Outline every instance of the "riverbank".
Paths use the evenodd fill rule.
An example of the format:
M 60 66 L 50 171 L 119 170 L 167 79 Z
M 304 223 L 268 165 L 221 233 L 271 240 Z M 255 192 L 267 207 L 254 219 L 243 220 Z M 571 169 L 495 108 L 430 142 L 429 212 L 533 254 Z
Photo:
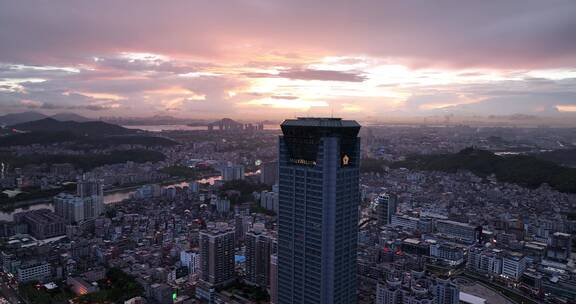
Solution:
M 112 194 L 120 192 L 132 191 L 137 189 L 147 184 L 159 184 L 162 186 L 164 186 L 172 184 L 185 182 L 187 180 L 184 178 L 175 178 L 177 179 L 172 179 L 157 183 L 148 183 L 150 182 L 134 184 L 127 186 L 118 187 L 105 190 L 104 189 L 104 194 Z
M 0 212 L 7 214 L 13 213 L 17 209 L 23 209 L 39 205 L 48 205 L 52 203 L 52 199 L 55 194 L 53 195 L 31 200 L 26 200 L 8 203 L 0 205 Z M 145 184 L 153 184 L 155 183 L 144 182 L 146 183 L 139 183 L 126 186 L 112 188 L 104 190 L 104 199 L 105 203 L 112 203 L 129 197 L 129 194 Z M 179 177 L 176 178 L 171 178 L 154 184 L 159 184 L 162 186 L 184 186 L 190 179 Z M 193 180 L 200 182 L 212 182 L 209 180 L 217 180 L 220 176 L 220 174 L 205 174 Z M 60 192 L 72 192 L 64 190 Z
M 28 200 L 13 202 L 2 203 L 0 206 L 0 211 L 5 212 L 9 212 L 19 208 L 24 208 L 40 204 L 44 204 L 48 203 L 52 201 L 52 197 L 45 197 L 43 198 L 34 199 L 32 200 Z
M 24 208 L 29 207 L 35 205 L 51 203 L 54 197 L 57 193 L 42 198 L 27 200 L 12 202 L 0 205 L 0 211 L 5 212 L 9 212 L 19 208 Z M 142 183 L 138 184 L 116 188 L 108 189 L 104 191 L 104 195 L 108 195 L 125 192 L 133 191 L 149 183 Z M 185 181 L 185 179 L 173 179 L 158 183 L 164 186 L 175 183 L 181 183 Z M 63 190 L 58 193 L 67 192 L 72 192 Z

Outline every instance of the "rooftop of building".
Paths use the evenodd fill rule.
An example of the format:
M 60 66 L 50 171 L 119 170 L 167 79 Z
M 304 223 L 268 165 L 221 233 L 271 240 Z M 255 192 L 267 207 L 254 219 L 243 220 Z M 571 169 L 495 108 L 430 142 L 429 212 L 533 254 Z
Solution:
M 332 118 L 310 117 L 299 117 L 296 119 L 288 119 L 283 122 L 281 126 L 294 126 L 317 127 L 332 127 L 336 128 L 341 127 L 361 127 L 356 121 L 352 120 L 343 120 L 340 118 Z
M 56 214 L 50 210 L 48 209 L 37 209 L 39 210 L 35 210 L 27 211 L 22 213 L 22 216 L 26 216 L 28 218 L 38 222 L 49 223 L 53 222 L 62 221 L 63 219 L 62 217 Z
M 419 239 L 413 238 L 407 238 L 403 240 L 403 242 L 411 244 L 418 244 L 422 243 Z
M 204 230 L 200 231 L 200 234 L 215 236 L 226 234 L 232 232 L 234 232 L 234 228 L 224 222 L 220 222 L 216 223 L 209 223 L 208 227 Z
M 553 235 L 557 237 L 564 237 L 568 238 L 572 236 L 571 235 L 566 233 L 560 232 L 555 232 Z
M 23 264 L 18 267 L 22 270 L 29 269 L 37 267 L 45 267 L 50 265 L 46 262 L 33 262 L 31 263 Z
M 449 220 L 439 220 L 438 223 L 442 223 L 459 226 L 462 227 L 471 228 L 475 228 L 475 227 L 467 223 L 460 222 Z

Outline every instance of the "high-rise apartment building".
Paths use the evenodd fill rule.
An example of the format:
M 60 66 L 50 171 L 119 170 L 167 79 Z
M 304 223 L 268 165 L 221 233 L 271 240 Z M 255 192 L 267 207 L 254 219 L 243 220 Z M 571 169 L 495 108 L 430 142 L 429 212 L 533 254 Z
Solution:
M 270 186 L 275 184 L 277 180 L 278 172 L 278 163 L 276 162 L 266 162 L 261 165 L 260 174 L 260 182 L 264 184 L 270 185 Z
M 278 195 L 276 192 L 270 191 L 262 191 L 260 194 L 260 206 L 263 208 L 276 212 L 278 211 Z
M 222 169 L 222 179 L 225 181 L 242 180 L 244 179 L 245 171 L 244 166 L 240 165 L 229 165 L 223 168 Z
M 257 229 L 255 224 L 255 228 L 247 233 L 245 238 L 246 254 L 246 281 L 251 284 L 263 287 L 268 287 L 270 284 L 270 266 L 271 264 L 270 259 L 275 250 L 275 240 L 273 235 L 262 229 Z
M 270 286 L 269 290 L 270 300 L 270 304 L 277 304 L 278 302 L 278 259 L 277 254 L 272 254 L 270 260 Z
M 235 239 L 237 246 L 240 246 L 245 240 L 246 233 L 249 231 L 253 223 L 253 219 L 251 216 L 247 215 L 236 215 L 235 218 L 235 235 L 236 239 Z
M 61 193 L 54 197 L 55 213 L 63 217 L 67 223 L 72 223 L 94 218 L 104 212 L 104 202 L 103 181 L 99 179 L 89 178 L 87 176 L 83 176 L 77 180 L 76 195 Z
M 360 142 L 358 135 L 360 126 L 357 122 L 335 118 L 300 118 L 284 121 L 281 126 L 283 134 L 279 141 L 279 183 L 278 258 L 278 304 L 305 303 L 321 304 L 356 303 L 356 265 L 358 210 L 360 200 L 359 181 Z
M 197 252 L 192 250 L 185 250 L 180 252 L 180 262 L 183 267 L 187 267 L 189 271 L 189 273 L 193 273 L 195 274 L 199 272 L 200 270 L 200 253 Z
M 66 223 L 78 222 L 84 219 L 84 200 L 80 197 L 69 194 L 62 193 L 54 197 L 55 213 L 61 216 L 65 219 Z
M 77 196 L 82 198 L 94 196 L 100 196 L 100 197 L 104 195 L 103 188 L 103 181 L 99 179 L 89 178 L 85 176 L 77 180 Z
M 236 232 L 225 223 L 218 223 L 215 225 L 211 225 L 205 230 L 200 232 L 200 269 L 201 273 L 200 278 L 205 282 L 213 286 L 225 285 L 234 280 L 235 274 L 235 243 L 234 238 Z
M 380 194 L 376 200 L 377 204 L 376 208 L 378 224 L 381 225 L 387 225 L 392 223 L 392 217 L 396 212 L 396 198 L 388 194 Z
M 62 193 L 54 197 L 55 213 L 59 215 L 65 219 L 66 223 L 80 222 L 80 221 L 94 218 L 101 214 L 104 210 L 103 197 L 94 195 L 86 197 L 75 196 L 68 194 Z

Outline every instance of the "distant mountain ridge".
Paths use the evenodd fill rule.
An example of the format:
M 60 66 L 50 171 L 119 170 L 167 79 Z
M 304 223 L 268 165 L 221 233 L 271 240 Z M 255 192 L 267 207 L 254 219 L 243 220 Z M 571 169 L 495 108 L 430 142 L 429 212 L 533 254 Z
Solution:
M 44 118 L 39 120 L 12 125 L 9 131 L 11 133 L 4 136 L 0 136 L 0 147 L 15 146 L 22 146 L 36 144 L 41 144 L 41 145 L 68 142 L 83 145 L 106 147 L 111 147 L 124 144 L 131 145 L 156 146 L 171 146 L 179 143 L 167 138 L 158 136 L 152 136 L 147 132 L 141 130 L 124 128 L 124 127 L 99 121 L 75 122 L 77 121 L 61 121 L 51 118 Z
M 95 119 L 91 119 L 77 114 L 75 113 L 59 113 L 49 117 L 60 121 L 68 121 L 83 122 L 96 121 Z
M 48 116 L 40 113 L 34 112 L 23 112 L 21 113 L 13 113 L 0 116 L 0 125 L 10 125 L 28 122 L 43 119 L 48 117 Z
M 59 121 L 71 121 L 82 122 L 95 121 L 95 119 L 91 119 L 74 113 L 60 113 L 50 116 L 38 112 L 30 111 L 28 112 L 16 113 L 12 113 L 0 116 L 0 125 L 4 125 L 8 126 L 18 124 L 40 120 L 46 118 L 52 118 Z
M 75 121 L 61 121 L 51 118 L 46 118 L 38 120 L 12 125 L 10 127 L 20 131 L 35 132 L 69 132 L 77 135 L 90 136 L 103 136 L 124 135 L 135 134 L 139 132 L 137 130 L 129 129 L 120 126 L 98 121 L 77 122 Z

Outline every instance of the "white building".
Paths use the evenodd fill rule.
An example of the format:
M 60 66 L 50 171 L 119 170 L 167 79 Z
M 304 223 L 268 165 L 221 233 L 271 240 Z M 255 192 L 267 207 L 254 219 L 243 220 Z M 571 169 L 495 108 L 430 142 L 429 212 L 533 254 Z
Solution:
M 393 304 L 402 303 L 402 290 L 401 281 L 398 279 L 390 279 L 383 283 L 378 283 L 377 287 L 376 300 L 376 304 Z
M 430 255 L 433 257 L 445 260 L 451 265 L 461 265 L 464 261 L 464 252 L 462 248 L 451 244 L 443 243 L 437 243 L 430 246 Z
M 103 196 L 94 195 L 82 197 L 62 193 L 54 197 L 55 213 L 63 217 L 67 223 L 78 222 L 82 221 L 82 220 L 94 218 L 104 212 Z
M 438 232 L 447 236 L 468 242 L 474 242 L 477 238 L 477 233 L 476 227 L 468 224 L 449 220 L 440 220 L 436 222 L 436 228 Z
M 502 272 L 503 251 L 499 249 L 495 249 L 487 248 L 480 246 L 471 247 L 468 254 L 468 260 L 467 267 L 471 270 L 477 272 L 483 273 L 487 273 L 493 275 L 500 275 Z
M 460 293 L 459 289 L 455 284 L 448 280 L 436 279 L 430 288 L 435 298 L 435 303 L 442 304 L 459 304 Z
M 400 215 L 396 214 L 398 215 L 393 215 L 391 219 L 391 225 L 394 227 L 401 227 L 410 230 L 417 230 L 419 219 L 414 217 L 412 217 L 405 215 Z
M 184 250 L 180 252 L 180 259 L 181 265 L 188 268 L 190 274 L 191 273 L 198 273 L 200 270 L 200 254 L 197 252 L 189 250 Z
M 520 254 L 512 253 L 504 256 L 502 263 L 502 274 L 503 276 L 515 279 L 519 279 L 525 271 L 527 262 L 526 258 Z
M 19 283 L 34 281 L 40 281 L 42 282 L 48 280 L 51 276 L 51 267 L 49 263 L 35 263 L 37 264 L 22 265 L 18 268 L 17 273 L 17 278 Z

